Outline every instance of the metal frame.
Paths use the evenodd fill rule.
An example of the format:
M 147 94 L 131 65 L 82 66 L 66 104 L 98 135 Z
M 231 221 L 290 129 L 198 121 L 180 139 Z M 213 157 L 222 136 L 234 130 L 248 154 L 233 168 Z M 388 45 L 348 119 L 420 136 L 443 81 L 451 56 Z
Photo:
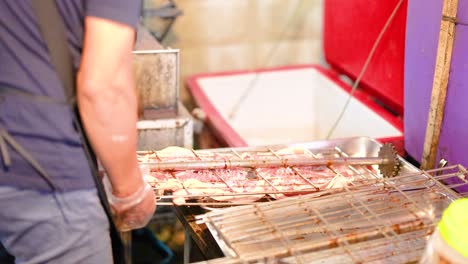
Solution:
M 443 211 L 452 200 L 468 195 L 467 171 L 461 164 L 424 172 L 406 174 L 392 179 L 377 179 L 360 185 L 345 187 L 341 193 L 330 193 L 326 196 L 310 195 L 267 203 L 224 209 L 197 216 L 198 222 L 206 224 L 225 253 L 229 258 L 210 261 L 205 263 L 254 263 L 275 261 L 273 263 L 309 263 L 313 262 L 354 263 L 385 262 L 396 263 L 417 261 L 422 253 L 428 237 L 433 231 Z M 463 191 L 458 194 L 454 189 Z
M 183 198 L 191 201 L 183 204 L 188 205 L 222 206 L 231 205 L 243 205 L 263 201 L 259 196 L 272 200 L 271 197 L 298 195 L 325 190 L 313 181 L 323 179 L 325 172 L 328 176 L 329 184 L 334 180 L 342 177 L 348 180 L 350 185 L 355 185 L 363 181 L 375 180 L 381 178 L 376 168 L 365 166 L 340 165 L 336 166 L 331 163 L 327 166 L 320 167 L 322 177 L 313 177 L 314 171 L 310 171 L 308 175 L 304 175 L 304 168 L 313 170 L 310 168 L 290 166 L 283 161 L 292 158 L 299 157 L 311 159 L 324 158 L 346 160 L 350 155 L 337 146 L 330 148 L 324 148 L 313 151 L 304 147 L 304 154 L 280 154 L 271 147 L 248 149 L 236 149 L 230 148 L 207 151 L 192 151 L 194 157 L 187 157 L 183 161 L 236 162 L 253 162 L 252 156 L 261 158 L 257 163 L 264 161 L 278 162 L 282 164 L 274 174 L 266 174 L 252 163 L 252 169 L 239 169 L 247 176 L 243 179 L 236 179 L 239 185 L 234 185 L 222 176 L 220 172 L 225 172 L 225 169 L 202 170 L 201 172 L 209 175 L 217 181 L 207 181 L 192 171 L 187 171 L 195 178 L 206 184 L 200 187 L 189 187 L 179 178 L 175 172 L 167 172 L 180 185 L 178 189 L 184 189 L 187 194 L 181 195 L 168 194 L 168 189 L 164 186 L 168 179 L 158 179 L 158 183 L 154 187 L 159 205 L 174 205 L 170 200 L 176 198 Z M 158 171 L 158 163 L 167 161 L 167 159 L 159 157 L 158 152 L 139 152 L 140 161 L 144 158 L 148 159 L 149 155 L 153 155 L 152 162 L 142 162 L 139 164 L 151 166 L 154 171 Z M 249 172 L 253 173 L 255 178 L 263 183 L 264 191 L 246 191 L 242 188 L 245 183 L 252 180 Z M 235 201 L 223 202 L 226 197 L 244 198 L 249 201 Z M 289 184 L 292 179 L 302 184 Z M 347 176 L 340 172 L 345 167 Z M 284 175 L 284 170 L 289 173 Z M 182 162 L 175 163 L 184 164 Z

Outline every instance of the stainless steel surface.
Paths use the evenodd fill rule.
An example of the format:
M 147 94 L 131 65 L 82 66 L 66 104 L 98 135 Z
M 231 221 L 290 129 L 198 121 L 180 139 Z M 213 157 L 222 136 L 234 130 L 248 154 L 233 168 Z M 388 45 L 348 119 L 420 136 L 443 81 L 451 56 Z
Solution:
M 179 101 L 179 50 L 162 49 L 160 50 L 142 50 L 133 52 L 134 60 L 134 66 L 136 85 L 139 97 L 139 104 L 143 111 L 144 119 L 154 119 L 156 115 L 160 115 L 164 113 L 169 116 L 173 116 L 177 114 Z
M 140 120 L 137 125 L 138 127 L 138 142 L 137 149 L 140 151 L 144 151 L 165 148 L 171 146 L 178 146 L 188 148 L 193 148 L 193 121 L 190 115 L 184 106 L 179 102 L 177 117 L 169 118 L 164 118 L 152 120 Z
M 347 187 L 342 192 L 320 197 L 316 194 L 267 203 L 224 209 L 197 216 L 199 223 L 205 223 L 228 258 L 205 262 L 208 263 L 383 263 L 405 263 L 418 261 L 427 240 L 441 216 L 443 211 L 451 201 L 467 194 L 455 193 L 453 189 L 462 186 L 468 186 L 467 170 L 459 165 L 424 172 L 406 173 L 398 177 L 378 179 L 356 186 Z
M 265 175 L 260 171 L 254 170 L 257 178 L 263 182 L 262 190 L 246 190 L 242 188 L 246 182 L 252 179 L 251 173 L 245 173 L 245 178 L 237 178 L 235 184 L 225 178 L 222 174 L 224 170 L 212 170 L 203 172 L 211 176 L 210 181 L 204 182 L 209 185 L 194 186 L 186 184 L 173 171 L 171 180 L 180 186 L 179 188 L 185 190 L 184 194 L 171 194 L 167 192 L 165 180 L 159 180 L 155 187 L 158 198 L 163 201 L 158 201 L 158 205 L 172 205 L 171 199 L 176 198 L 190 199 L 185 205 L 243 205 L 265 200 L 260 198 L 283 198 L 284 196 L 301 195 L 326 189 L 340 180 L 346 179 L 348 185 L 354 185 L 382 178 L 378 172 L 377 166 L 346 166 L 346 175 L 339 171 L 344 168 L 329 163 L 324 171 L 329 181 L 319 186 L 301 173 L 300 168 L 290 167 L 287 175 Z M 208 152 L 214 154 L 219 158 L 241 158 L 245 155 L 260 155 L 264 158 L 284 158 L 283 154 L 278 154 L 281 149 L 298 147 L 305 148 L 308 156 L 315 158 L 339 158 L 344 159 L 360 157 L 377 157 L 381 144 L 369 138 L 354 138 L 348 139 L 326 141 L 287 145 L 282 145 L 259 147 L 213 149 Z M 401 165 L 401 173 L 414 172 L 418 170 L 399 157 L 397 157 Z M 193 152 L 195 160 L 203 161 L 211 158 L 206 158 L 207 150 Z M 152 154 L 157 156 L 157 152 L 138 152 L 141 156 Z M 301 182 L 300 184 L 283 184 L 282 180 Z M 197 180 L 195 172 L 193 177 Z M 204 180 L 200 177 L 200 181 Z

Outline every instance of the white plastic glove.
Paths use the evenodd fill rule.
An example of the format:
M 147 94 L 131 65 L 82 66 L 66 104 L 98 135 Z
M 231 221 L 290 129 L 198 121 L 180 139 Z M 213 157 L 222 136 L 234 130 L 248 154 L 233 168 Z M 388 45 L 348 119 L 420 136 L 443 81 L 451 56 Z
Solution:
M 156 208 L 155 195 L 153 189 L 148 183 L 144 182 L 142 186 L 134 193 L 126 197 L 117 197 L 113 195 L 112 186 L 107 176 L 103 177 L 103 183 L 111 209 L 114 215 L 115 224 L 120 231 L 128 231 L 146 226 L 152 217 Z

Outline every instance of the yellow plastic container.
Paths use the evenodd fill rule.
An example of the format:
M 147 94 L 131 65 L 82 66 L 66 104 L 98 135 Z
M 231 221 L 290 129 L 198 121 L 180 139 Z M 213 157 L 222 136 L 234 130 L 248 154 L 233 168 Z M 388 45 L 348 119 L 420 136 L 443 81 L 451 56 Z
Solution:
M 426 249 L 420 263 L 423 264 L 468 264 L 468 198 L 464 198 L 453 201 L 444 212 L 442 218 L 427 244 Z

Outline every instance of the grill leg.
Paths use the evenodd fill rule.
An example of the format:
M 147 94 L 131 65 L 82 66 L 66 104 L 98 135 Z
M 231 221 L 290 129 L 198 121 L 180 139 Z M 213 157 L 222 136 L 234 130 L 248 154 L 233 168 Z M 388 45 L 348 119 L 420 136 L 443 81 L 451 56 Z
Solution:
M 184 258 L 184 264 L 186 264 L 190 263 L 190 255 L 191 239 L 190 235 L 188 231 L 185 231 L 184 246 L 184 255 L 183 260 Z
M 121 238 L 123 242 L 124 246 L 125 264 L 132 264 L 132 235 L 131 231 L 127 232 L 121 232 Z

